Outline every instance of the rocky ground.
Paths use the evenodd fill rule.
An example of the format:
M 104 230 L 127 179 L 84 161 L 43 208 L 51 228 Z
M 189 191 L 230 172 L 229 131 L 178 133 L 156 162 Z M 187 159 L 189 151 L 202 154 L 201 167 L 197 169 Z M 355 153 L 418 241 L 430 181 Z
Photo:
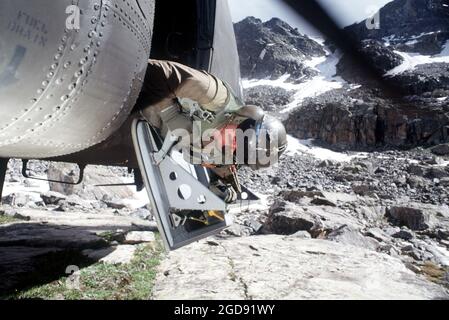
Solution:
M 449 172 L 448 145 L 429 150 L 421 149 L 367 153 L 347 153 L 334 160 L 336 153 L 315 154 L 290 147 L 277 166 L 267 171 L 256 172 L 241 170 L 242 181 L 262 196 L 263 204 L 254 208 L 242 208 L 242 212 L 234 216 L 235 224 L 220 235 L 160 257 L 163 261 L 154 271 L 154 290 L 147 290 L 148 297 L 159 299 L 186 298 L 287 299 L 291 298 L 382 299 L 449 299 L 449 194 L 447 187 Z M 129 266 L 143 245 L 155 244 L 155 224 L 147 208 L 132 209 L 128 206 L 120 207 L 103 195 L 100 200 L 84 199 L 78 196 L 45 191 L 36 198 L 27 199 L 27 192 L 5 196 L 1 214 L 0 238 L 2 293 L 16 292 L 16 297 L 55 297 L 47 287 L 64 282 L 66 268 L 72 264 L 88 271 L 98 265 Z M 74 294 L 61 293 L 59 284 L 56 298 L 72 298 Z M 21 181 L 13 168 L 8 178 L 12 181 Z M 35 285 L 44 286 L 46 290 L 24 289 Z M 53 260 L 51 272 L 45 269 L 49 259 Z M 126 172 L 114 170 L 116 176 L 127 176 Z M 113 292 L 117 287 L 109 283 Z M 90 298 L 79 294 L 74 297 Z
M 446 186 L 449 174 L 448 158 L 434 155 L 447 149 L 448 145 L 432 150 L 388 151 L 369 154 L 353 154 L 354 158 L 347 162 L 320 160 L 304 153 L 284 156 L 279 166 L 267 172 L 242 171 L 242 180 L 264 196 L 267 209 L 245 210 L 235 217 L 236 224 L 218 236 L 171 253 L 159 268 L 154 295 L 156 299 L 187 298 L 283 299 L 449 299 L 449 194 Z M 202 271 L 207 264 L 209 272 Z M 184 290 L 178 290 L 181 283 Z
M 133 275 L 132 268 L 144 250 L 148 256 L 146 261 L 138 261 L 143 265 L 147 265 L 151 259 L 159 257 L 160 247 L 157 237 L 157 228 L 150 212 L 138 195 L 130 187 L 94 187 L 93 183 L 118 183 L 128 178 L 127 172 L 118 168 L 93 167 L 86 171 L 86 180 L 81 186 L 73 187 L 52 184 L 58 191 L 50 191 L 48 183 L 22 178 L 20 172 L 20 161 L 11 160 L 6 180 L 5 194 L 0 209 L 0 297 L 63 299 L 63 298 L 88 298 L 124 299 L 133 297 L 144 298 L 150 296 L 155 264 L 148 268 L 145 278 L 149 283 L 144 284 L 138 283 L 143 274 Z M 60 175 L 67 170 L 66 166 L 50 166 L 46 163 L 32 162 L 30 169 L 30 175 Z M 74 271 L 78 272 L 74 277 L 81 280 L 81 289 L 70 290 L 66 277 Z M 121 285 L 125 292 L 120 293 L 117 287 L 122 280 L 130 283 Z M 141 292 L 132 286 L 144 286 Z M 68 173 L 65 177 L 68 181 L 73 177 Z M 93 277 L 90 273 L 98 273 L 97 278 Z

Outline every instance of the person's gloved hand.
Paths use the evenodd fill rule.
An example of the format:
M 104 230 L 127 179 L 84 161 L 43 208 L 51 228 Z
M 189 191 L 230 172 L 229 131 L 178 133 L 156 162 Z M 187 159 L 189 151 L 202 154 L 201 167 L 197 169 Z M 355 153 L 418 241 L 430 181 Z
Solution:
M 231 184 L 224 184 L 224 183 L 220 181 L 215 181 L 217 182 L 212 183 L 210 187 L 212 192 L 213 192 L 227 203 L 232 203 L 236 201 L 238 196 L 237 193 L 234 188 Z

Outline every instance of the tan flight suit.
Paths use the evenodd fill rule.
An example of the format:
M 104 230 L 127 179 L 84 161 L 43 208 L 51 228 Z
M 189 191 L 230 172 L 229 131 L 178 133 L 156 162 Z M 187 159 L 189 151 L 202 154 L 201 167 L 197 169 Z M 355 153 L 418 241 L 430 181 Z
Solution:
M 200 106 L 206 110 L 214 112 L 218 112 L 226 105 L 229 95 L 231 94 L 223 82 L 205 71 L 200 71 L 175 62 L 149 59 L 146 76 L 139 103 L 142 110 L 142 115 L 154 126 L 158 128 L 162 126 L 160 115 L 161 111 L 168 107 L 172 106 L 177 98 L 181 99 L 186 98 L 198 102 Z
M 163 123 L 161 116 L 162 111 L 171 107 L 176 103 L 176 99 L 189 99 L 195 101 L 204 109 L 217 114 L 224 110 L 230 101 L 236 101 L 234 96 L 221 80 L 206 72 L 197 70 L 175 62 L 149 59 L 144 85 L 138 102 L 138 106 L 145 119 L 152 125 L 157 128 L 162 129 Z M 230 170 L 230 166 L 224 166 L 211 169 L 218 175 L 223 178 L 235 176 Z M 184 122 L 185 126 L 191 125 L 191 120 L 186 118 Z M 211 125 L 216 126 L 223 124 L 220 120 Z M 236 106 L 233 109 L 238 111 L 242 106 Z

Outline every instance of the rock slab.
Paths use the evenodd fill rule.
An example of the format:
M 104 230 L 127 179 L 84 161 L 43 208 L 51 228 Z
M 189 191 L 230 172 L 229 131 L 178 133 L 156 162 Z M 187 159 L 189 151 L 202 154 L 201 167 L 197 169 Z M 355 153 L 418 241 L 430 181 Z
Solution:
M 379 253 L 323 240 L 303 240 L 293 237 L 271 235 L 246 238 L 235 238 L 221 241 L 207 242 L 200 242 L 171 253 L 161 265 L 154 290 L 154 299 L 319 299 L 448 299 L 449 295 L 439 286 L 429 282 L 409 270 L 398 259 Z

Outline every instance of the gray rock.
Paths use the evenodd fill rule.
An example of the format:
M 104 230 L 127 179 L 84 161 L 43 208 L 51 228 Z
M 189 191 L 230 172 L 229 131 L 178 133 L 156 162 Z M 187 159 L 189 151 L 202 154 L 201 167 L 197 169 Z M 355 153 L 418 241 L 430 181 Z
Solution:
M 365 184 L 354 184 L 351 186 L 354 193 L 355 193 L 362 196 L 370 196 L 374 194 L 375 192 L 375 188 L 372 186 Z
M 250 219 L 245 221 L 245 226 L 246 226 L 252 229 L 254 233 L 258 233 L 263 227 L 263 224 L 258 221 L 254 219 Z
M 401 229 L 398 227 L 391 226 L 387 226 L 383 228 L 383 230 L 388 236 L 392 237 L 392 235 L 397 233 L 400 232 Z
M 379 174 L 380 175 L 384 174 L 388 172 L 386 168 L 382 167 L 380 167 L 375 170 L 375 174 Z
M 327 237 L 327 239 L 333 241 L 341 243 L 346 245 L 350 245 L 366 249 L 372 250 L 376 250 L 379 246 L 379 242 L 373 238 L 363 236 L 360 231 L 351 228 L 347 226 L 343 226 L 331 232 Z
M 50 190 L 58 192 L 65 195 L 70 195 L 75 194 L 86 200 L 102 200 L 103 196 L 107 195 L 113 198 L 125 199 L 133 197 L 133 192 L 128 186 L 116 187 L 96 187 L 96 185 L 118 184 L 123 183 L 121 177 L 110 168 L 99 166 L 88 166 L 85 170 L 84 178 L 82 184 L 78 185 L 74 185 L 55 183 L 50 183 Z M 57 163 L 49 166 L 47 172 L 47 176 L 50 180 L 63 181 L 71 183 L 78 181 L 78 175 L 76 166 L 62 163 Z
M 137 244 L 144 243 L 153 242 L 157 239 L 155 239 L 155 235 L 153 232 L 149 231 L 132 231 L 128 233 L 127 233 L 125 237 L 125 243 L 128 244 Z
M 404 207 L 393 207 L 387 210 L 387 215 L 391 218 L 393 222 L 400 226 L 406 226 L 412 230 L 425 230 L 429 228 L 429 215 L 424 212 L 423 210 L 414 208 Z
M 449 177 L 444 177 L 446 178 L 442 178 L 439 183 L 441 186 L 445 187 L 449 187 Z
M 300 203 L 303 198 L 310 198 L 312 199 L 316 197 L 320 197 L 324 198 L 325 197 L 323 193 L 319 191 L 306 191 L 296 190 L 292 190 L 290 191 L 282 191 L 279 195 L 285 200 L 291 202 Z
M 361 206 L 355 205 L 357 206 L 355 210 L 358 214 L 358 216 L 369 224 L 375 224 L 381 220 L 383 219 L 385 212 L 385 208 L 380 206 Z
M 372 228 L 368 230 L 367 231 L 365 234 L 366 236 L 371 237 L 377 240 L 378 241 L 387 243 L 391 240 L 390 236 L 379 228 Z
M 12 193 L 2 198 L 2 204 L 18 207 L 26 207 L 27 204 L 32 201 L 32 199 L 29 195 L 22 193 L 18 192 L 16 193 Z
M 58 205 L 61 201 L 66 199 L 67 197 L 64 195 L 60 193 L 54 191 L 50 191 L 40 195 L 40 196 L 46 205 Z
M 407 230 L 402 229 L 402 230 L 392 235 L 395 238 L 402 239 L 408 241 L 414 238 L 415 237 L 413 233 Z
M 312 239 L 312 237 L 310 233 L 306 231 L 299 231 L 294 234 L 290 236 L 293 237 L 301 239 Z
M 445 156 L 449 155 L 449 144 L 442 144 L 437 146 L 436 146 L 431 149 L 431 152 L 436 155 L 441 156 Z
M 107 206 L 108 207 L 110 208 L 119 210 L 127 208 L 127 205 L 123 200 L 119 199 L 108 199 L 106 198 L 102 200 Z
M 276 201 L 270 209 L 269 214 L 263 228 L 263 233 L 268 233 L 286 235 L 291 235 L 299 231 L 308 231 L 315 237 L 319 236 L 323 232 L 335 230 L 343 225 L 347 225 L 355 229 L 359 229 L 363 226 L 357 218 L 341 209 L 333 207 L 303 206 L 298 206 L 292 203 Z
M 11 176 L 7 181 L 6 179 L 6 181 L 14 183 L 20 182 L 22 180 L 18 177 Z
M 329 167 L 333 165 L 333 162 L 329 160 L 324 160 L 317 166 L 320 168 L 324 168 Z
M 311 201 L 311 205 L 312 204 L 319 206 L 327 206 L 336 207 L 337 205 L 331 201 L 325 198 L 317 197 Z
M 444 168 L 432 167 L 428 169 L 426 174 L 426 178 L 433 179 L 437 178 L 438 179 L 449 177 L 449 171 Z
M 270 209 L 269 215 L 263 230 L 265 233 L 269 233 L 289 235 L 293 234 L 299 231 L 308 231 L 312 229 L 316 224 L 313 217 L 301 210 L 291 204 L 283 202 L 275 202 Z
M 399 259 L 372 251 L 325 240 L 299 240 L 293 237 L 273 236 L 259 236 L 255 237 L 236 238 L 217 241 L 219 246 L 209 246 L 205 240 L 173 252 L 161 263 L 154 288 L 153 299 L 220 299 L 224 297 L 237 300 L 246 299 L 260 300 L 269 299 L 279 300 L 300 299 L 449 299 L 448 295 L 443 288 L 426 280 L 407 269 Z M 251 247 L 259 249 L 254 251 Z
M 426 184 L 426 182 L 424 178 L 418 176 L 412 175 L 407 178 L 407 183 L 413 188 L 423 188 Z
M 225 235 L 228 235 L 238 237 L 243 237 L 250 236 L 253 232 L 250 228 L 236 223 L 234 223 L 223 231 Z
M 88 209 L 92 208 L 92 206 L 88 201 L 84 200 L 80 197 L 77 195 L 69 195 L 71 196 L 67 196 L 67 197 L 63 202 L 67 203 L 67 205 L 79 208 L 83 208 Z
M 411 174 L 416 176 L 423 177 L 427 174 L 427 167 L 421 165 L 411 164 L 408 169 L 408 172 Z
M 134 211 L 130 214 L 133 217 L 138 218 L 144 220 L 151 220 L 153 216 L 151 212 L 148 209 L 144 208 L 140 208 Z

